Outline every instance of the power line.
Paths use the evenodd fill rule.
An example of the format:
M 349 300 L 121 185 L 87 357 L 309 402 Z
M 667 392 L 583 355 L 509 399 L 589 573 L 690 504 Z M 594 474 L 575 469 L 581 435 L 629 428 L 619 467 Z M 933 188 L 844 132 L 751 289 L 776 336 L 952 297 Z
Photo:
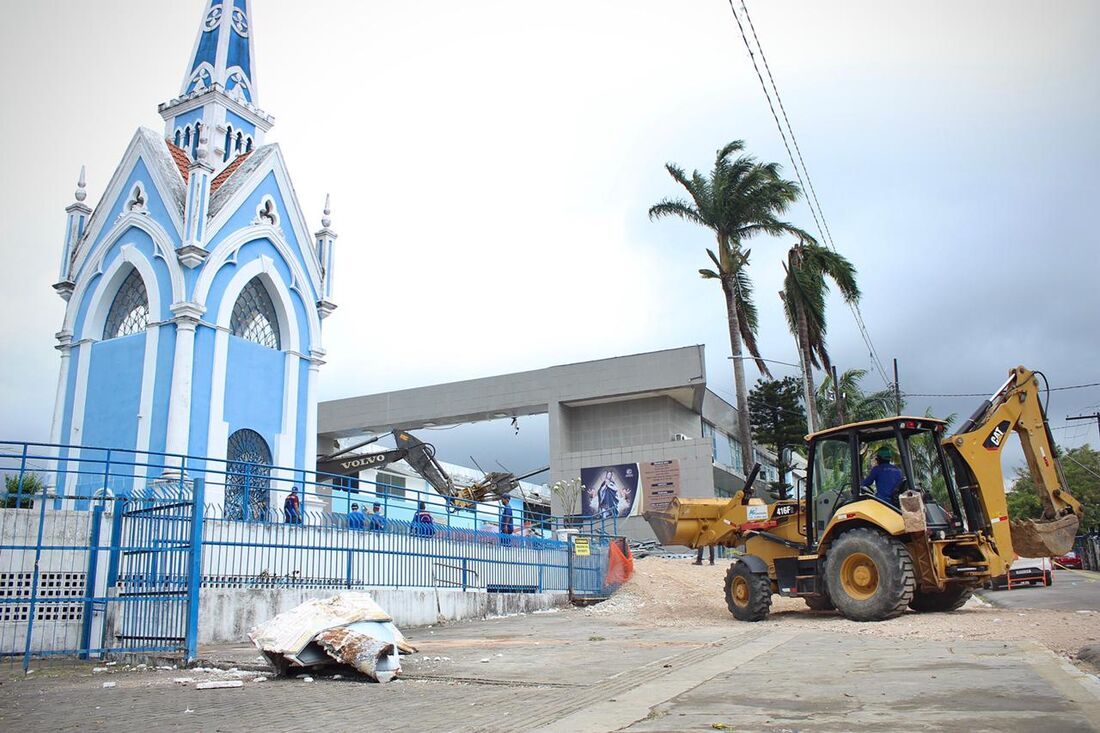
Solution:
M 989 397 L 989 392 L 979 393 L 945 393 L 937 394 L 909 393 L 903 392 L 903 396 L 910 397 Z M 1050 392 L 1088 388 L 1100 386 L 1100 382 L 1049 388 Z
M 820 237 L 834 252 L 838 252 L 810 177 L 776 84 L 746 5 L 742 0 L 742 9 L 748 22 L 784 120 L 792 141 L 788 143 L 787 136 L 777 114 L 767 85 L 756 61 L 756 57 L 732 0 L 728 0 L 731 11 L 737 24 L 785 147 L 800 184 L 804 191 L 808 190 L 810 195 L 806 200 Z M 869 350 L 869 356 L 885 385 L 893 386 L 879 357 L 862 316 L 858 303 L 849 302 L 848 305 L 852 313 L 861 336 Z M 798 163 L 791 149 L 791 142 L 797 154 Z

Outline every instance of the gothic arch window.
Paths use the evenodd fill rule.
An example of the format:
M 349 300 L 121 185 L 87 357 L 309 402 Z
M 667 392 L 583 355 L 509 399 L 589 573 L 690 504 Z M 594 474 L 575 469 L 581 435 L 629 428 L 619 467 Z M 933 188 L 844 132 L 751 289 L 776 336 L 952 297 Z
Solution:
M 228 437 L 225 485 L 225 519 L 261 521 L 267 519 L 270 506 L 270 469 L 272 458 L 268 444 L 260 434 L 250 429 L 239 429 Z
M 177 129 L 174 136 L 174 143 L 176 147 L 180 147 L 181 141 L 181 130 Z
M 190 126 L 186 126 L 184 133 L 184 143 L 183 148 L 187 149 L 191 147 L 191 130 Z
M 253 140 L 250 136 L 246 140 L 245 148 L 245 152 L 250 152 L 253 147 Z
M 149 309 L 147 293 L 143 279 L 136 269 L 132 269 L 121 285 L 113 301 L 107 318 L 103 336 L 104 340 L 142 332 L 147 328 Z
M 281 348 L 277 314 L 272 299 L 259 277 L 255 277 L 246 284 L 235 304 L 232 312 L 230 325 L 232 334 L 261 345 L 277 350 Z
M 233 130 L 232 126 L 227 126 L 224 147 L 223 162 L 228 161 L 230 157 L 232 149 L 233 134 Z
M 197 153 L 200 140 L 200 131 L 201 123 L 196 120 L 194 131 L 192 138 L 192 143 L 190 151 L 193 158 L 197 157 Z
M 235 151 L 238 155 L 242 152 L 243 148 L 243 134 L 238 131 L 235 138 Z

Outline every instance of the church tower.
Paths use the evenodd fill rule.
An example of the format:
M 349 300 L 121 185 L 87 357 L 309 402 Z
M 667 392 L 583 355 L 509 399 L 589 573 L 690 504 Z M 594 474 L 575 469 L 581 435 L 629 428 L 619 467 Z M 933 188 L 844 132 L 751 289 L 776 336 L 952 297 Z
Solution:
M 139 127 L 94 210 L 87 206 L 83 168 L 68 216 L 57 292 L 68 302 L 57 340 L 61 358 L 51 442 L 74 447 L 58 449 L 60 461 L 75 461 L 111 450 L 115 460 L 138 464 L 134 478 L 105 488 L 116 495 L 149 492 L 163 479 L 207 475 L 207 501 L 224 504 L 227 518 L 258 519 L 315 465 L 317 378 L 324 354 L 320 322 L 336 308 L 330 296 L 335 235 L 327 197 L 320 231 L 313 235 L 300 208 L 279 146 L 264 141 L 275 120 L 258 107 L 253 24 L 249 0 L 207 0 L 179 96 L 158 107 L 165 124 L 163 134 Z M 63 493 L 89 497 L 105 487 L 73 472 Z

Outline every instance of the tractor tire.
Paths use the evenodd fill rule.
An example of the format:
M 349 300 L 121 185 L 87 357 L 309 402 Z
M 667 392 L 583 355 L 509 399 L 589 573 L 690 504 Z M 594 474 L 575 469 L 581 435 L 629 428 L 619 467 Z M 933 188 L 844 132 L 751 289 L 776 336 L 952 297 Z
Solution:
M 926 592 L 916 591 L 912 599 L 909 603 L 909 608 L 918 613 L 941 612 L 948 612 L 956 610 L 963 606 L 973 595 L 973 588 L 965 586 L 953 586 L 941 592 Z
M 837 609 L 827 594 L 816 596 L 804 596 L 803 599 L 810 610 L 817 611 L 832 611 Z
M 725 597 L 729 610 L 738 620 L 752 622 L 764 620 L 769 615 L 772 598 L 771 582 L 766 574 L 753 573 L 745 563 L 739 561 L 732 564 L 727 571 L 725 578 Z
M 911 555 L 902 543 L 878 530 L 867 528 L 857 528 L 844 533 L 829 547 L 825 569 L 826 583 L 832 602 L 845 617 L 857 621 L 878 621 L 896 617 L 904 611 L 913 598 L 916 585 Z

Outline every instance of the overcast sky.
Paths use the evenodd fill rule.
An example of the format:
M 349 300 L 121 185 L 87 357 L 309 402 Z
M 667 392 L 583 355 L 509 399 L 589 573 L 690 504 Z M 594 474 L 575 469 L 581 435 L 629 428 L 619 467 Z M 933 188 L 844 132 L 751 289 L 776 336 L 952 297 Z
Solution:
M 732 402 L 725 315 L 719 287 L 696 275 L 710 241 L 705 231 L 677 222 L 648 222 L 647 207 L 664 196 L 680 194 L 662 164 L 708 169 L 717 147 L 742 138 L 752 153 L 793 171 L 725 0 L 562 0 L 558 2 L 253 0 L 258 104 L 277 119 L 267 139 L 281 144 L 310 224 L 318 227 L 325 193 L 331 192 L 337 241 L 336 313 L 324 323 L 329 362 L 320 375 L 322 400 L 697 343 L 707 344 L 708 384 Z M 914 393 L 991 393 L 1017 363 L 1045 371 L 1053 387 L 1100 381 L 1100 252 L 1096 227 L 1100 130 L 1100 5 L 1093 2 L 756 2 L 750 9 L 836 242 L 859 270 L 865 320 L 882 359 L 899 358 L 903 390 Z M 205 2 L 200 0 L 41 1 L 7 6 L 0 39 L 7 102 L 0 118 L 0 227 L 3 358 L 0 362 L 0 432 L 8 439 L 48 439 L 58 362 L 53 335 L 60 327 L 64 303 L 53 293 L 65 216 L 81 163 L 88 166 L 89 203 L 96 203 L 136 127 L 163 128 L 155 106 L 177 94 Z M 797 355 L 777 298 L 787 241 L 764 239 L 751 243 L 763 356 L 793 363 Z M 1100 409 L 1100 387 L 1053 393 L 1050 416 L 1059 440 L 1069 446 L 1098 442 L 1096 423 L 1066 423 L 1065 416 Z M 493 434 L 513 444 L 481 450 L 483 464 L 500 457 L 518 471 L 545 455 L 545 420 L 530 419 L 518 438 L 499 425 Z M 841 369 L 872 366 L 850 312 L 837 302 L 830 310 L 829 349 Z M 911 411 L 970 413 L 979 398 L 912 398 Z M 811 229 L 809 210 L 801 203 L 788 218 Z M 465 445 L 440 452 L 448 460 L 464 462 Z

